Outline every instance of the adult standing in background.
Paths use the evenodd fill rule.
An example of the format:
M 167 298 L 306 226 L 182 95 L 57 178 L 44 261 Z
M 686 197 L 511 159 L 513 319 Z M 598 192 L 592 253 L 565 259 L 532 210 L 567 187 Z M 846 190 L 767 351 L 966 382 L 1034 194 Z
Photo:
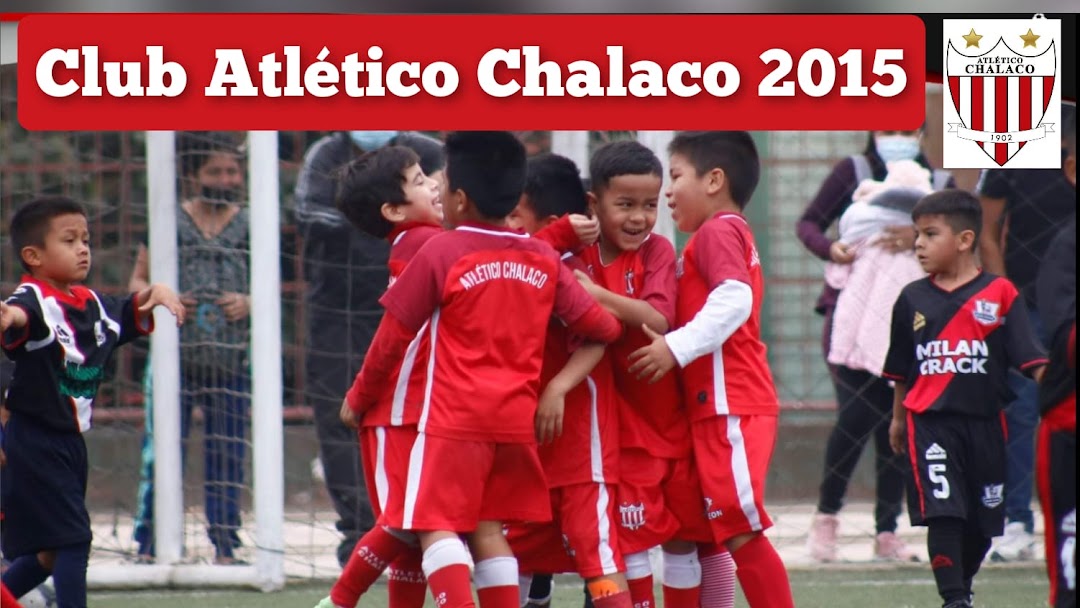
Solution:
M 866 371 L 839 365 L 830 365 L 830 373 L 837 396 L 838 418 L 826 445 L 825 464 L 817 508 L 807 540 L 808 552 L 815 561 L 830 562 L 838 560 L 839 514 L 852 473 L 868 440 L 874 438 L 876 457 L 876 488 L 874 557 L 881 560 L 908 561 L 915 556 L 895 533 L 902 505 L 904 487 L 903 460 L 892 453 L 888 440 L 888 424 L 891 419 L 893 392 L 887 381 Z M 929 165 L 920 148 L 921 131 L 877 131 L 870 132 L 864 152 L 844 159 L 835 166 L 803 213 L 796 226 L 797 235 L 807 249 L 822 260 L 844 265 L 851 264 L 855 258 L 854 250 L 841 241 L 830 238 L 826 233 L 852 203 L 852 195 L 864 179 L 883 181 L 887 174 L 886 162 L 913 160 L 928 170 Z M 824 315 L 823 353 L 828 358 L 833 326 L 833 314 L 840 291 L 826 284 L 814 310 Z M 910 223 L 886 228 L 880 245 L 891 253 L 913 250 L 916 233 Z M 932 187 L 939 189 L 948 184 L 948 174 L 934 171 Z
M 313 408 L 320 455 L 326 486 L 338 518 L 336 527 L 344 536 L 337 549 L 337 561 L 344 567 L 357 540 L 375 524 L 363 480 L 356 432 L 342 424 L 339 415 L 342 400 L 360 367 L 384 311 L 378 301 L 387 287 L 389 243 L 356 231 L 336 208 L 337 170 L 361 154 L 394 144 L 407 145 L 416 141 L 435 141 L 420 134 L 391 131 L 343 131 L 331 133 L 314 142 L 306 153 L 295 191 L 295 217 L 303 238 L 304 273 L 307 286 L 305 301 L 308 342 L 306 352 L 306 398 Z
M 205 506 L 209 538 L 215 549 L 215 564 L 235 565 L 234 549 L 240 545 L 241 506 L 246 450 L 246 432 L 250 410 L 250 368 L 249 217 L 244 201 L 244 161 L 234 133 L 182 132 L 177 135 L 177 158 L 181 176 L 181 200 L 177 214 L 179 289 L 189 320 L 180 330 L 181 410 L 181 437 L 186 443 L 193 409 L 197 406 L 203 414 L 204 428 Z M 146 563 L 154 560 L 153 405 L 149 364 L 144 379 L 144 405 L 146 412 L 138 506 L 134 536 L 138 544 L 138 561 Z M 149 286 L 149 262 L 146 247 L 140 247 L 128 289 L 137 292 Z
M 984 270 L 1010 279 L 1021 292 L 1034 331 L 1044 345 L 1048 342 L 1043 321 L 1038 313 L 1035 285 L 1041 263 L 1049 243 L 1060 228 L 1076 211 L 1076 191 L 1060 169 L 990 169 L 984 175 L 978 188 L 983 210 L 983 226 L 978 249 Z M 1031 504 L 1033 495 L 1034 433 L 1038 420 L 1038 386 L 1034 382 L 1013 369 L 1009 375 L 1009 387 L 1015 396 L 1005 410 L 1008 432 L 1006 448 L 1007 456 L 1005 499 L 1006 526 L 1004 536 L 995 539 L 989 558 L 996 561 L 1021 561 L 1035 558 L 1034 519 Z M 1075 118 L 1075 106 L 1062 105 L 1062 123 L 1069 123 L 1069 113 Z

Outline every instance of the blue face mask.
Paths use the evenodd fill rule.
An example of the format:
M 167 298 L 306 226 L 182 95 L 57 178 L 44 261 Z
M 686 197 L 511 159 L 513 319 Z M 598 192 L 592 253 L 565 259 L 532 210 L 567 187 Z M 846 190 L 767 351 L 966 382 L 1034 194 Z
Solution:
M 909 160 L 914 160 L 918 155 L 920 151 L 919 139 L 913 136 L 899 135 L 888 135 L 886 136 L 880 136 L 875 138 L 875 147 L 878 154 L 882 159 L 886 163 L 894 161 Z
M 399 131 L 349 131 L 350 136 L 355 145 L 365 151 L 374 151 L 388 144 L 394 137 L 398 135 Z

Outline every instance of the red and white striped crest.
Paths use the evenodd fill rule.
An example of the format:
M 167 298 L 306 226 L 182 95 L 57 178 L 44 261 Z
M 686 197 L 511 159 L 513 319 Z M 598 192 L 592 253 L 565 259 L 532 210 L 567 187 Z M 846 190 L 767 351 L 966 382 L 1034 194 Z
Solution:
M 1053 124 L 1044 121 L 1054 90 L 1057 66 L 1055 44 L 1051 43 L 1042 53 L 1034 56 L 1020 54 L 1011 48 L 1002 37 L 990 50 L 978 55 L 963 55 L 949 42 L 947 47 L 946 70 L 948 93 L 961 124 L 949 124 L 949 131 L 970 142 L 963 145 L 978 146 L 997 166 L 1003 166 L 1021 150 L 1027 142 L 1044 137 L 1055 130 Z

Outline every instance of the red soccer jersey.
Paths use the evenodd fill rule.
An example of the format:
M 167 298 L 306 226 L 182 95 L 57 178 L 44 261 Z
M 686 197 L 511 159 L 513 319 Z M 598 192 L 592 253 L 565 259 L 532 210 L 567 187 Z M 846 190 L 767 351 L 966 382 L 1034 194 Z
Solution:
M 778 414 L 779 404 L 771 372 L 767 361 L 766 348 L 760 337 L 760 312 L 764 288 L 762 269 L 752 233 L 745 219 L 737 213 L 720 212 L 705 222 L 689 240 L 677 265 L 678 288 L 677 309 L 677 327 L 684 327 L 703 309 L 711 292 L 726 281 L 735 281 L 749 286 L 752 293 L 752 306 L 749 318 L 733 332 L 718 350 L 695 359 L 681 370 L 685 401 L 693 421 L 719 415 Z
M 566 394 L 562 434 L 555 441 L 539 446 L 539 453 L 549 488 L 582 483 L 616 483 L 619 442 L 619 418 L 614 384 L 609 359 L 605 356 L 583 382 Z M 573 335 L 561 321 L 553 318 L 548 324 L 540 386 L 542 391 L 549 381 L 564 368 L 573 351 L 584 341 Z M 567 267 L 584 270 L 584 265 L 575 257 L 565 257 Z
M 466 225 L 434 237 L 421 250 L 381 300 L 388 313 L 410 332 L 416 332 L 430 319 L 428 332 L 434 352 L 428 366 L 429 381 L 418 427 L 424 433 L 462 440 L 512 443 L 534 443 L 534 422 L 547 322 L 553 313 L 569 325 L 581 320 L 596 304 L 562 264 L 557 253 L 546 242 L 493 226 Z
M 620 413 L 621 446 L 644 449 L 654 456 L 665 458 L 681 458 L 689 455 L 691 447 L 688 421 L 677 374 L 669 374 L 653 385 L 643 381 L 628 372 L 630 365 L 629 354 L 651 342 L 639 327 L 633 327 L 608 350 L 619 396 L 625 406 Z M 675 251 L 670 242 L 661 236 L 652 233 L 637 251 L 625 251 L 609 264 L 602 263 L 599 245 L 595 244 L 585 249 L 581 255 L 593 279 L 597 284 L 618 295 L 642 300 L 648 303 L 666 318 L 670 326 L 674 326 L 676 309 Z
M 428 333 L 421 328 L 409 345 L 402 360 L 388 380 L 385 391 L 373 407 L 363 415 L 362 423 L 364 427 L 415 425 L 419 419 L 427 374 L 427 364 L 430 354 Z M 409 223 L 398 226 L 387 238 L 392 243 L 388 262 L 389 274 L 389 285 L 393 285 L 416 254 L 429 239 L 443 232 L 441 226 L 425 223 Z

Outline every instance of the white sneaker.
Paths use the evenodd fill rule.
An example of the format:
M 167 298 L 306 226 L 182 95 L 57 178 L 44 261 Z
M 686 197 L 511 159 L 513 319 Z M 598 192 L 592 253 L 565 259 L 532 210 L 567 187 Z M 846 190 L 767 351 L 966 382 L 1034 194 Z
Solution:
M 836 515 L 819 513 L 815 513 L 807 539 L 806 546 L 812 560 L 823 563 L 830 563 L 838 560 L 838 540 L 839 520 Z
M 1003 562 L 1029 561 L 1035 559 L 1035 539 L 1033 534 L 1027 532 L 1022 522 L 1011 522 L 1006 524 L 1003 536 L 994 539 L 990 554 L 991 561 Z

